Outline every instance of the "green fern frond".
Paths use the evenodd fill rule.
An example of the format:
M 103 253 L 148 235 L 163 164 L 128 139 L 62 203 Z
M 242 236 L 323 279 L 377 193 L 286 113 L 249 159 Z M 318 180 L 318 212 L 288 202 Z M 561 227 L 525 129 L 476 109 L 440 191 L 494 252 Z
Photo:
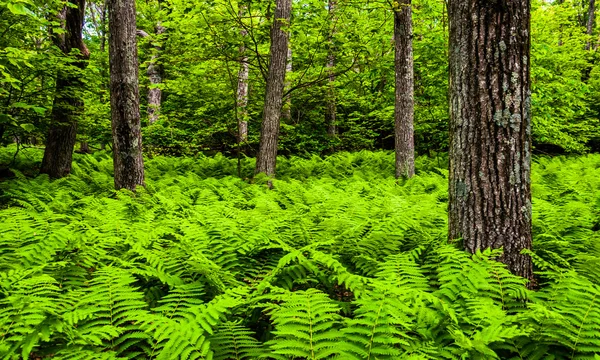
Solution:
M 271 316 L 275 329 L 272 333 L 276 336 L 266 344 L 272 354 L 290 358 L 319 359 L 325 359 L 337 355 L 340 350 L 338 345 L 340 337 L 339 329 L 341 317 L 337 314 L 341 309 L 322 292 L 312 289 L 290 293 L 282 297 L 283 302 L 279 305 L 270 305 L 267 312 Z
M 243 360 L 258 359 L 262 352 L 261 344 L 254 338 L 254 334 L 249 330 L 237 323 L 230 322 L 226 322 L 216 328 L 214 335 L 210 336 L 211 347 L 214 352 L 214 360 Z

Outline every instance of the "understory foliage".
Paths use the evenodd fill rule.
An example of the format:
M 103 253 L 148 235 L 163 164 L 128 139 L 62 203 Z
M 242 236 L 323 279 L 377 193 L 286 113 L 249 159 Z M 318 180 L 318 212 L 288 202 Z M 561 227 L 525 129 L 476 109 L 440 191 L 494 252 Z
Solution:
M 497 250 L 468 255 L 456 244 L 446 242 L 447 178 L 442 159 L 418 159 L 418 176 L 399 184 L 394 178 L 393 153 L 341 153 L 325 159 L 281 159 L 278 178 L 269 191 L 265 179 L 245 180 L 243 176 L 252 172 L 252 160 L 242 159 L 242 178 L 237 177 L 237 161 L 221 157 L 188 159 L 158 157 L 147 161 L 147 187 L 135 194 L 113 190 L 110 155 L 102 153 L 76 157 L 72 176 L 51 182 L 45 175 L 30 179 L 15 169 L 16 178 L 0 184 L 0 359 L 50 358 L 55 359 L 530 359 L 598 359 L 600 349 L 600 155 L 571 158 L 536 158 L 533 171 L 536 289 L 528 290 L 523 280 L 510 274 L 502 264 L 495 262 Z

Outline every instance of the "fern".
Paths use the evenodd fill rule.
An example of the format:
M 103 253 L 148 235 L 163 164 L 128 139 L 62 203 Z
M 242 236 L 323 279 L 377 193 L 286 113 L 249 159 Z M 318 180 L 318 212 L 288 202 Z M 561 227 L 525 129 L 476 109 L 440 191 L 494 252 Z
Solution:
M 261 344 L 255 339 L 253 333 L 238 323 L 226 322 L 216 328 L 214 335 L 210 336 L 210 341 L 215 353 L 214 360 L 234 360 L 255 359 L 259 358 L 262 352 Z
M 323 359 L 331 357 L 339 352 L 338 341 L 340 334 L 338 330 L 341 319 L 337 313 L 340 309 L 324 293 L 311 289 L 306 291 L 296 292 L 284 295 L 282 305 L 269 305 L 268 312 L 275 326 L 274 332 L 275 337 L 266 344 L 270 351 L 272 357 L 285 359 L 301 357 L 307 359 Z
M 152 359 L 318 359 L 549 359 L 591 359 L 599 354 L 600 238 L 600 157 L 537 159 L 533 168 L 534 260 L 538 290 L 528 290 L 524 280 L 514 276 L 496 260 L 500 252 L 486 250 L 471 256 L 447 241 L 447 172 L 428 159 L 419 159 L 418 177 L 399 183 L 393 178 L 393 153 L 339 153 L 327 158 L 281 159 L 273 189 L 237 177 L 237 161 L 220 156 L 177 159 L 162 157 L 147 160 L 147 187 L 134 194 L 113 191 L 111 157 L 104 153 L 75 157 L 72 176 L 52 182 L 45 175 L 32 179 L 17 171 L 17 178 L 0 183 L 0 358 L 115 359 L 147 358 Z M 242 174 L 251 177 L 254 159 L 242 159 Z

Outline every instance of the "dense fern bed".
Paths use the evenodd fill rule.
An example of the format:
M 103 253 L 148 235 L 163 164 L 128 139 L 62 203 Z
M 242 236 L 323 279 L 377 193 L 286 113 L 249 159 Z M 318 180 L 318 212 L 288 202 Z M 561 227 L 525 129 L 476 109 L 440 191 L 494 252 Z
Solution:
M 242 160 L 242 178 L 237 177 L 237 161 L 222 157 L 189 159 L 155 158 L 147 161 L 147 187 L 135 195 L 112 191 L 111 162 L 107 153 L 77 157 L 72 177 L 51 182 L 46 177 L 28 178 L 15 170 L 17 178 L 0 183 L 0 359 L 253 359 L 598 359 L 600 350 L 600 155 L 571 158 L 536 159 L 533 170 L 536 289 L 528 290 L 522 280 L 509 274 L 488 252 L 471 256 L 446 240 L 447 180 L 442 159 L 419 159 L 417 178 L 398 184 L 393 177 L 393 154 L 364 152 L 338 155 L 325 159 L 280 159 L 279 179 L 270 191 L 259 178 L 249 183 L 253 160 Z

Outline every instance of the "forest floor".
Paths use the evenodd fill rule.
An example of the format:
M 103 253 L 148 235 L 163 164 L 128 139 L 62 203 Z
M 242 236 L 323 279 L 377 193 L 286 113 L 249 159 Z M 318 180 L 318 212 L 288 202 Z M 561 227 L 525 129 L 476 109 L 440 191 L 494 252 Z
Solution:
M 72 176 L 57 181 L 23 175 L 41 158 L 41 151 L 30 149 L 21 153 L 14 167 L 15 178 L 0 183 L 0 330 L 0 357 L 12 354 L 53 354 L 53 359 L 148 358 L 153 356 L 227 359 L 234 358 L 325 358 L 360 359 L 373 352 L 396 358 L 537 358 L 538 354 L 552 353 L 558 358 L 593 358 L 600 349 L 600 155 L 535 159 L 532 173 L 534 253 L 539 288 L 532 291 L 492 259 L 497 253 L 468 255 L 447 241 L 447 171 L 444 159 L 418 158 L 416 178 L 406 181 L 395 181 L 393 154 L 384 152 L 341 153 L 324 159 L 280 159 L 272 191 L 266 185 L 266 177 L 250 180 L 254 165 L 253 159 L 243 159 L 239 178 L 237 160 L 221 156 L 189 158 L 156 157 L 146 161 L 146 186 L 135 194 L 113 191 L 112 164 L 109 154 L 75 155 Z M 0 163 L 9 162 L 13 153 L 1 151 Z M 234 350 L 231 342 L 241 342 Z

